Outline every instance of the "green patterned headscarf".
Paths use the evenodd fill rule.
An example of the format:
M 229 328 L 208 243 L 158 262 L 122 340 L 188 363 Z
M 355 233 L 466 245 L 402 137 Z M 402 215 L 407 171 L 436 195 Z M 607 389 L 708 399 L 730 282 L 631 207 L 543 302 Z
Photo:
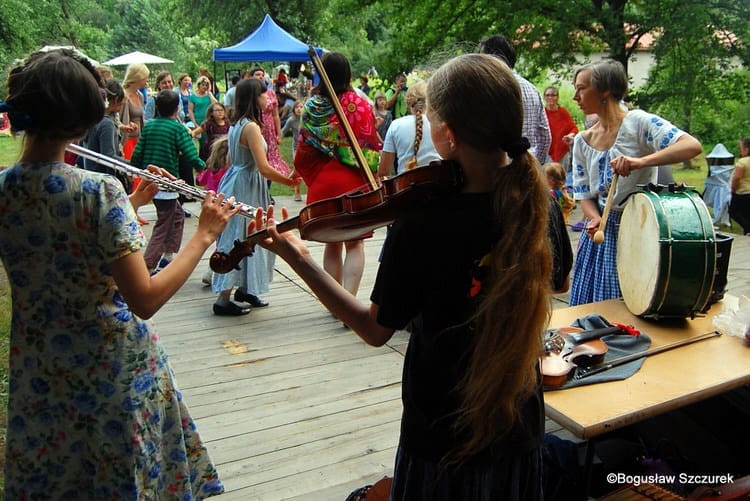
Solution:
M 337 116 L 333 105 L 328 98 L 317 95 L 306 101 L 301 124 L 301 140 L 326 155 L 337 158 L 344 165 L 359 168 L 356 158 L 352 150 Z M 361 148 L 366 161 L 372 171 L 376 171 L 379 158 L 379 151 L 382 145 L 374 124 L 374 115 L 369 102 L 361 97 L 355 91 L 348 91 L 340 96 L 341 105 Z

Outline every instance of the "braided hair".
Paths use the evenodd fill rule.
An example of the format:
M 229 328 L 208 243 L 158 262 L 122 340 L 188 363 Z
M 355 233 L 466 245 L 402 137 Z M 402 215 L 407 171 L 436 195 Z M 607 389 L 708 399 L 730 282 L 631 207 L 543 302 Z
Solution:
M 423 135 L 423 117 L 426 100 L 426 93 L 427 85 L 425 81 L 420 81 L 411 86 L 408 90 L 406 96 L 406 103 L 408 108 L 415 117 L 415 137 L 413 150 L 415 155 L 405 164 L 405 170 L 410 170 L 417 167 L 417 156 Z

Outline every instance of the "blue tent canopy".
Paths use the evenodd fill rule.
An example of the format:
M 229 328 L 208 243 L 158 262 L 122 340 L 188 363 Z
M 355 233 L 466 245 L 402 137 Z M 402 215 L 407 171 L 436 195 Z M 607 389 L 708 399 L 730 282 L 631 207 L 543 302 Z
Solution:
M 270 16 L 266 14 L 260 26 L 242 41 L 230 47 L 214 49 L 213 54 L 214 61 L 234 62 L 255 61 L 309 61 L 308 45 L 295 38 L 276 24 Z M 321 53 L 321 49 L 316 48 L 316 52 Z

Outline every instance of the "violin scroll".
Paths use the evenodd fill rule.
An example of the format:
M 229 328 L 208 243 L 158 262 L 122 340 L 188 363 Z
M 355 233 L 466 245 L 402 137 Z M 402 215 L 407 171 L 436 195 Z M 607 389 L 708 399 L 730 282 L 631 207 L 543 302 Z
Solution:
M 233 248 L 227 253 L 216 250 L 211 256 L 208 264 L 213 271 L 220 274 L 224 274 L 236 269 L 240 269 L 239 264 L 242 259 L 246 257 L 252 256 L 257 243 L 267 237 L 268 233 L 267 228 L 253 233 L 244 240 L 235 240 Z M 283 221 L 275 226 L 280 233 L 298 228 L 301 219 L 297 216 Z
M 216 251 L 210 256 L 209 263 L 210 268 L 215 272 L 221 274 L 226 274 L 233 270 L 240 270 L 239 263 L 244 257 L 252 256 L 255 244 L 247 241 L 235 240 L 233 249 L 228 253 Z

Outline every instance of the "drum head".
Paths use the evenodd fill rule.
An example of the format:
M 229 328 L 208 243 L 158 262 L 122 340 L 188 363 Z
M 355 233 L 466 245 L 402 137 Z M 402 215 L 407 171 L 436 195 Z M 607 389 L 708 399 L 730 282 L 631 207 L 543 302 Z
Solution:
M 683 187 L 661 187 L 655 191 L 647 189 L 632 196 L 625 208 L 621 218 L 617 246 L 617 270 L 623 298 L 629 310 L 635 315 L 656 318 L 693 316 L 704 308 L 711 293 L 716 263 L 716 248 L 714 232 L 710 217 L 704 203 L 696 193 Z
M 661 264 L 660 247 L 660 227 L 656 212 L 649 196 L 643 193 L 635 193 L 628 202 L 621 218 L 618 236 L 616 260 L 618 277 L 624 301 L 631 312 L 636 315 L 641 315 L 650 311 L 660 275 Z

